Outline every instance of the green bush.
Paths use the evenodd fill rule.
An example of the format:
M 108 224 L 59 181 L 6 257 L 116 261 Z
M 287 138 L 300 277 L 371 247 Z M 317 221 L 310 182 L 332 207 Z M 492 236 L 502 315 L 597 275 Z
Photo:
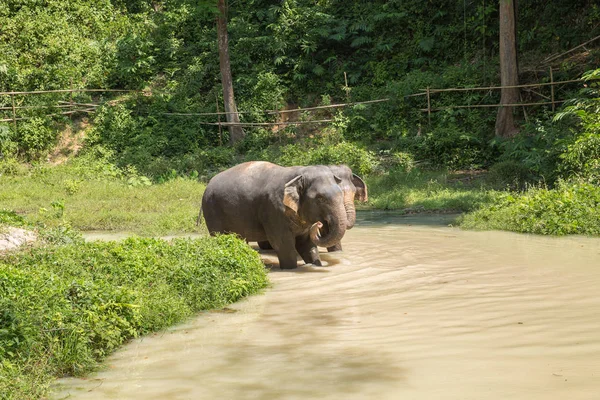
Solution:
M 297 143 L 281 146 L 277 145 L 271 146 L 259 152 L 249 152 L 246 156 L 246 160 L 261 160 L 273 162 L 277 164 L 285 166 L 304 165 L 321 165 L 344 164 L 348 165 L 356 174 L 363 175 L 369 174 L 376 170 L 378 163 L 375 153 L 355 143 L 344 141 L 335 142 L 331 143 L 322 138 L 318 139 L 301 141 Z
M 568 146 L 567 150 L 560 156 L 561 162 L 559 169 L 564 176 L 569 177 L 573 177 L 577 179 L 582 179 L 594 184 L 600 185 L 600 122 L 596 131 L 594 132 L 585 133 L 578 137 L 574 143 Z
M 7 123 L 0 123 L 0 174 L 4 171 L 5 167 L 4 164 L 6 160 L 17 155 L 18 151 L 18 146 L 13 136 L 13 132 Z
M 38 117 L 33 118 L 22 122 L 18 126 L 18 139 L 17 141 L 20 151 L 30 159 L 38 159 L 51 149 L 51 147 L 55 145 L 57 134 L 57 130 L 49 124 L 49 119 Z
M 585 183 L 568 183 L 560 182 L 555 189 L 533 188 L 520 195 L 506 194 L 493 204 L 465 216 L 461 223 L 462 227 L 472 229 L 495 229 L 549 235 L 583 234 L 592 235 L 600 235 L 600 187 Z
M 510 160 L 497 163 L 490 167 L 489 171 L 486 177 L 487 182 L 495 188 L 500 189 L 521 190 L 525 189 L 528 184 L 532 184 L 535 180 L 534 175 L 530 169 L 522 163 Z
M 474 169 L 479 168 L 485 165 L 487 156 L 484 143 L 481 138 L 467 133 L 457 128 L 438 128 L 420 137 L 414 138 L 413 150 L 417 159 L 435 167 L 445 167 L 453 170 L 464 169 Z
M 580 92 L 582 97 L 570 100 L 564 110 L 556 114 L 553 120 L 558 121 L 566 120 L 572 122 L 576 133 L 561 154 L 558 169 L 563 178 L 568 179 L 584 180 L 596 184 L 600 184 L 600 69 L 595 69 L 584 74 L 583 79 L 589 82 L 587 87 Z
M 171 242 L 155 239 L 128 239 L 122 242 L 99 242 L 38 248 L 0 258 L 0 375 L 0 393 L 10 394 L 9 399 L 29 399 L 42 394 L 53 376 L 84 373 L 95 367 L 100 360 L 126 341 L 137 336 L 164 328 L 202 310 L 221 307 L 260 290 L 268 284 L 265 269 L 258 255 L 244 241 L 232 236 L 226 235 L 195 240 L 178 239 Z M 29 368 L 35 364 L 42 368 Z

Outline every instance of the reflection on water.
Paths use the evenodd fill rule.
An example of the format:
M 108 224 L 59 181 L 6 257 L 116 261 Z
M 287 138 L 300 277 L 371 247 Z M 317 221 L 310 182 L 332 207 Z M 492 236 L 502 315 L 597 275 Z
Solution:
M 595 399 L 600 390 L 600 240 L 585 238 L 549 238 L 500 232 L 467 232 L 445 226 L 448 222 L 429 223 L 434 217 L 397 217 L 387 213 L 361 213 L 356 227 L 345 234 L 343 253 L 321 254 L 330 267 L 321 268 L 305 266 L 292 271 L 279 271 L 274 253 L 262 254 L 271 270 L 272 289 L 230 307 L 238 312 L 204 313 L 184 325 L 133 342 L 107 360 L 107 368 L 86 380 L 66 379 L 54 398 L 87 399 L 558 399 Z
M 433 214 L 429 215 L 415 214 L 402 214 L 396 211 L 365 210 L 357 212 L 356 224 L 360 226 L 387 225 L 406 225 L 429 226 L 448 226 L 455 222 L 460 214 Z

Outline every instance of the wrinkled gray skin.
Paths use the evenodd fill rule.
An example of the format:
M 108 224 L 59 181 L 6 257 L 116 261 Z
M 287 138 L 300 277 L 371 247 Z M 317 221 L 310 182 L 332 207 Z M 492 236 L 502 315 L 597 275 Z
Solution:
M 335 176 L 339 177 L 341 181 L 338 185 L 344 194 L 344 204 L 346 212 L 346 229 L 350 229 L 354 226 L 356 219 L 356 212 L 354 204 L 355 199 L 362 202 L 366 202 L 368 199 L 368 194 L 367 187 L 363 180 L 357 175 L 352 173 L 351 169 L 345 165 L 329 165 L 328 168 L 333 172 Z M 340 241 L 332 246 L 327 247 L 328 252 L 340 251 L 343 249 Z M 272 247 L 268 241 L 259 241 L 258 244 L 261 249 L 272 249 Z M 325 234 L 325 228 L 321 230 Z
M 343 192 L 339 185 L 343 181 L 325 166 L 293 167 L 283 167 L 267 162 L 248 162 L 236 166 L 220 173 L 211 179 L 206 188 L 202 201 L 202 209 L 208 230 L 213 235 L 217 233 L 235 233 L 249 241 L 268 241 L 276 252 L 282 269 L 296 268 L 298 253 L 306 263 L 321 265 L 317 246 L 330 247 L 339 242 L 346 231 L 347 219 Z

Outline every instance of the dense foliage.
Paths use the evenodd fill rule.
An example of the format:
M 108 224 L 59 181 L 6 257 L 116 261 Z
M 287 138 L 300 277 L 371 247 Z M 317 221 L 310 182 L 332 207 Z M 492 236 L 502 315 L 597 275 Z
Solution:
M 201 310 L 222 307 L 267 286 L 265 269 L 258 255 L 244 242 L 230 235 L 196 240 L 178 239 L 168 242 L 157 239 L 128 239 L 122 242 L 98 242 L 36 248 L 0 257 L 0 391 L 2 399 L 29 399 L 43 396 L 52 377 L 68 374 L 79 375 L 95 367 L 98 362 L 124 342 L 143 334 L 165 328 Z
M 237 101 L 244 122 L 274 121 L 275 117 L 260 112 L 267 109 L 324 104 L 335 101 L 389 98 L 388 102 L 356 107 L 343 112 L 348 121 L 342 139 L 393 151 L 406 151 L 436 167 L 463 168 L 486 167 L 494 163 L 506 147 L 492 140 L 495 109 L 445 110 L 433 114 L 431 124 L 419 109 L 425 107 L 424 97 L 404 98 L 429 86 L 437 88 L 497 84 L 498 20 L 497 4 L 483 1 L 472 4 L 447 0 L 430 5 L 417 0 L 358 2 L 291 0 L 253 0 L 229 5 L 230 50 Z M 47 89 L 87 86 L 127 89 L 150 88 L 153 94 L 131 95 L 107 105 L 96 117 L 96 134 L 92 142 L 111 146 L 120 165 L 134 165 L 142 172 L 155 178 L 175 171 L 185 174 L 215 170 L 240 159 L 238 153 L 294 142 L 298 135 L 318 133 L 320 129 L 288 129 L 277 134 L 266 129 L 248 128 L 249 140 L 233 152 L 212 149 L 228 139 L 219 137 L 218 128 L 203 123 L 216 121 L 214 116 L 176 116 L 169 112 L 214 112 L 220 95 L 219 63 L 216 48 L 215 5 L 210 1 L 165 0 L 150 2 L 135 0 L 104 1 L 74 0 L 11 0 L 0 5 L 0 90 Z M 519 6 L 519 47 L 522 70 L 535 70 L 535 76 L 523 71 L 523 79 L 549 79 L 537 65 L 542 58 L 583 42 L 599 32 L 600 7 L 588 1 L 578 0 L 565 5 L 534 1 Z M 22 121 L 18 133 L 8 124 L 0 126 L 0 152 L 32 158 L 42 157 L 56 137 L 57 125 L 43 116 L 40 109 L 26 109 L 19 112 L 34 119 Z M 433 107 L 497 102 L 498 92 L 439 93 L 432 96 Z M 555 79 L 570 79 L 598 61 L 598 52 L 592 51 L 582 60 L 555 64 Z M 46 104 L 66 95 L 16 97 L 18 105 Z M 529 121 L 548 121 L 544 113 L 528 110 Z M 566 96 L 576 87 L 568 85 L 559 95 Z M 6 95 L 0 99 L 4 107 L 11 104 Z M 92 98 L 82 94 L 75 99 L 84 102 Z

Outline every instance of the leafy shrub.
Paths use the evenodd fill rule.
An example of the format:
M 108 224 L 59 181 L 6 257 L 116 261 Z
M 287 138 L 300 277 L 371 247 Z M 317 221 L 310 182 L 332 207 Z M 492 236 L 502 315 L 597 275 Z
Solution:
M 503 161 L 492 166 L 489 170 L 486 180 L 494 187 L 498 189 L 522 190 L 526 188 L 527 184 L 535 182 L 534 175 L 530 169 L 522 163 L 514 161 Z
M 345 164 L 349 166 L 353 172 L 362 175 L 366 175 L 372 172 L 376 165 L 376 160 L 374 154 L 354 143 L 348 142 L 341 142 L 336 144 L 328 146 L 319 146 L 310 153 L 310 160 L 309 164 Z
M 498 229 L 519 232 L 552 235 L 581 234 L 594 235 L 600 235 L 600 187 L 584 183 L 576 183 L 572 184 L 560 182 L 555 189 L 533 188 L 520 195 L 506 194 L 493 204 L 465 216 L 461 224 L 462 227 L 473 229 Z
M 33 117 L 33 118 L 20 123 L 18 129 L 18 143 L 20 151 L 30 159 L 36 159 L 42 157 L 55 144 L 57 136 L 57 131 L 50 126 L 48 119 L 37 117 Z
M 18 149 L 18 145 L 14 139 L 12 130 L 9 128 L 8 124 L 0 123 L 0 163 L 4 163 L 5 159 L 16 156 Z M 0 171 L 4 170 L 0 166 Z
M 578 137 L 574 143 L 568 146 L 565 152 L 560 156 L 561 162 L 559 168 L 563 176 L 567 176 L 585 180 L 600 186 L 600 123 L 598 129 L 594 132 L 585 133 Z M 588 126 L 588 130 L 592 127 Z
M 374 153 L 355 143 L 343 141 L 336 143 L 328 143 L 319 138 L 318 140 L 311 141 L 306 141 L 294 144 L 290 144 L 282 146 L 272 146 L 260 152 L 249 152 L 246 156 L 246 160 L 259 160 L 270 161 L 283 166 L 304 165 L 315 165 L 346 164 L 356 173 L 360 175 L 366 175 L 372 172 L 376 169 L 378 161 Z
M 128 239 L 122 242 L 98 242 L 38 248 L 0 258 L 0 370 L 1 377 L 12 376 L 10 380 L 0 379 L 0 393 L 9 393 L 16 399 L 23 399 L 43 393 L 52 377 L 67 374 L 80 374 L 93 368 L 101 359 L 127 340 L 178 322 L 200 310 L 221 307 L 260 290 L 268 284 L 265 269 L 257 254 L 243 241 L 235 237 L 227 235 L 196 240 L 180 239 L 171 242 L 155 239 Z M 43 367 L 34 369 L 28 368 L 32 363 Z
M 573 121 L 580 131 L 566 148 L 560 156 L 559 170 L 564 178 L 572 177 L 600 185 L 600 68 L 584 74 L 583 79 L 589 81 L 589 87 L 581 91 L 582 98 L 577 98 L 568 102 L 564 110 L 555 116 L 555 122 L 565 119 Z
M 435 167 L 446 167 L 450 169 L 467 169 L 478 168 L 485 164 L 486 155 L 485 150 L 485 146 L 481 138 L 469 134 L 456 128 L 439 128 L 422 136 L 422 139 L 416 139 L 414 148 L 417 159 L 424 161 Z
M 572 129 L 564 122 L 552 123 L 549 119 L 542 119 L 531 122 L 524 125 L 521 133 L 512 138 L 506 139 L 496 138 L 492 143 L 497 146 L 501 154 L 499 158 L 500 162 L 510 162 L 521 165 L 531 173 L 531 179 L 542 179 L 551 186 L 558 177 L 558 166 L 560 162 L 560 156 L 568 142 L 573 140 Z

